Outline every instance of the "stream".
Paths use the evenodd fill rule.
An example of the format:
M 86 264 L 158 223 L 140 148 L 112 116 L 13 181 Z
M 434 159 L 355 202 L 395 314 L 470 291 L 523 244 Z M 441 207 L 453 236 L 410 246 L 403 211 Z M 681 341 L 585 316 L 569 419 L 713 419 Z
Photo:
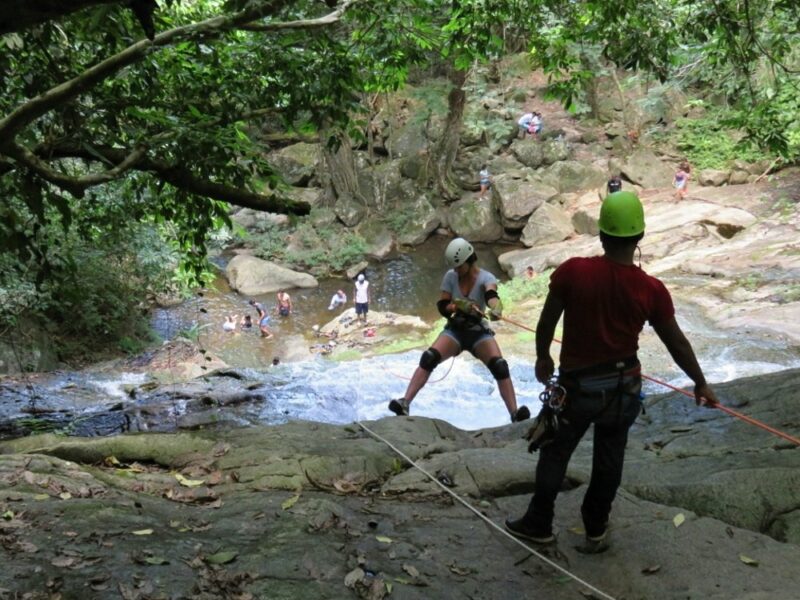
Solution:
M 352 301 L 352 282 L 339 279 L 322 280 L 316 289 L 290 290 L 296 310 L 290 318 L 273 318 L 275 337 L 266 341 L 254 331 L 230 333 L 221 329 L 225 315 L 248 313 L 247 299 L 231 291 L 221 276 L 215 285 L 179 305 L 155 311 L 152 325 L 166 341 L 193 330 L 199 342 L 230 365 L 235 376 L 210 377 L 206 395 L 235 398 L 221 407 L 192 406 L 192 395 L 132 392 L 150 381 L 148 374 L 99 369 L 41 374 L 31 378 L 9 378 L 0 382 L 0 437 L 10 437 L 39 430 L 61 430 L 68 434 L 99 435 L 138 430 L 165 431 L 208 424 L 186 417 L 191 412 L 214 412 L 211 422 L 243 425 L 300 419 L 341 424 L 387 416 L 388 400 L 402 395 L 419 359 L 419 350 L 340 362 L 317 355 L 313 359 L 270 366 L 273 358 L 281 356 L 283 338 L 301 335 L 312 343 L 311 326 L 329 322 L 337 313 L 326 309 L 331 296 L 339 287 L 348 294 L 348 307 Z M 752 331 L 718 330 L 690 300 L 689 286 L 678 287 L 673 292 L 679 322 L 693 345 L 709 382 L 721 382 L 800 366 L 800 351 L 774 335 Z M 492 377 L 482 364 L 466 353 L 439 366 L 412 405 L 412 414 L 440 418 L 466 430 L 505 425 L 508 418 Z M 435 305 L 443 272 L 442 251 L 448 240 L 437 236 L 413 251 L 371 265 L 367 272 L 372 292 L 371 310 L 416 314 L 431 324 L 439 318 Z M 677 368 L 648 325 L 641 337 L 640 357 L 646 374 L 683 387 L 690 382 Z M 541 386 L 533 376 L 533 339 L 527 352 L 506 352 L 520 405 L 527 404 L 536 414 Z M 492 247 L 476 247 L 481 266 L 501 276 Z M 657 383 L 645 382 L 645 395 L 668 391 Z M 271 308 L 276 303 L 274 294 L 254 298 Z

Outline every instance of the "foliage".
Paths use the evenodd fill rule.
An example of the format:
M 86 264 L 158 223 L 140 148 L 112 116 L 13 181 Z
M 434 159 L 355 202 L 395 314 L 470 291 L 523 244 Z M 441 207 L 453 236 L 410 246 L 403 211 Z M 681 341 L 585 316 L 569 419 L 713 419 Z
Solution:
M 739 159 L 749 162 L 755 162 L 771 157 L 753 146 L 741 143 L 743 133 L 726 127 L 726 113 L 721 109 L 709 109 L 701 118 L 679 118 L 676 123 L 677 129 L 677 146 L 695 169 L 713 168 L 718 169 L 728 167 L 733 160 Z
M 798 58 L 796 50 L 800 19 L 800 4 L 781 0 L 755 0 L 743 3 L 733 0 L 722 0 L 712 3 L 696 0 L 635 2 L 627 0 L 562 3 L 543 0 L 530 8 L 542 20 L 538 35 L 531 38 L 531 55 L 535 65 L 542 68 L 550 79 L 552 91 L 568 106 L 581 99 L 596 71 L 591 62 L 595 56 L 604 68 L 650 72 L 661 82 L 670 79 L 686 87 L 702 85 L 720 92 L 733 110 L 728 125 L 732 129 L 742 129 L 754 145 L 786 157 L 794 156 L 791 141 L 797 130 L 796 113 L 778 109 L 775 99 L 785 97 L 787 105 L 798 99 Z
M 522 275 L 498 284 L 498 292 L 504 304 L 504 309 L 506 312 L 512 309 L 515 303 L 531 299 L 532 298 L 542 299 L 547 295 L 551 270 L 540 273 L 537 273 L 532 279 Z
M 340 272 L 361 261 L 366 250 L 366 243 L 359 234 L 349 231 L 343 233 L 333 227 L 316 227 L 309 222 L 303 221 L 291 233 L 291 244 L 287 244 L 287 231 L 278 227 L 268 227 L 263 233 L 251 234 L 257 256 L 263 259 L 287 264 L 295 268 L 318 269 Z

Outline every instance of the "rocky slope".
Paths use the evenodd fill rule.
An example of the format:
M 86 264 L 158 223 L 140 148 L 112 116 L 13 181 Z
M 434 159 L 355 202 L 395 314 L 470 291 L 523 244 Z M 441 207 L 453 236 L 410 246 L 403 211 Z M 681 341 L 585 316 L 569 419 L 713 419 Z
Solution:
M 646 413 L 633 428 L 623 484 L 612 515 L 612 548 L 600 556 L 582 556 L 573 548 L 581 539 L 579 507 L 591 463 L 590 440 L 584 440 L 574 458 L 557 505 L 558 544 L 543 553 L 569 574 L 550 566 L 483 521 L 358 425 L 336 426 L 298 422 L 276 427 L 207 430 L 194 433 L 128 435 L 89 439 L 34 436 L 0 444 L 0 553 L 4 564 L 0 595 L 29 598 L 286 598 L 458 598 L 505 599 L 513 597 L 650 599 L 795 600 L 800 582 L 800 447 L 717 411 L 699 408 L 676 394 L 649 398 Z M 508 515 L 519 515 L 528 503 L 536 457 L 526 453 L 525 424 L 467 433 L 435 419 L 394 417 L 365 423 L 497 525 Z M 798 437 L 799 370 L 718 385 L 725 403 Z

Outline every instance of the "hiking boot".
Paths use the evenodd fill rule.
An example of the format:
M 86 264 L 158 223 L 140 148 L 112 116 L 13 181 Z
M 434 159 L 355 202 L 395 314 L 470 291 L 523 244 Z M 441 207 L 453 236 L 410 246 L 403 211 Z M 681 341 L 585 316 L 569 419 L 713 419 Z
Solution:
M 524 519 L 513 520 L 505 519 L 505 529 L 510 533 L 516 537 L 530 541 L 535 543 L 544 545 L 553 543 L 556 539 L 551 530 L 538 529 L 530 526 L 524 522 Z
M 398 416 L 407 416 L 410 414 L 409 409 L 410 402 L 404 398 L 400 398 L 391 400 L 388 406 L 389 410 L 396 414 Z
M 530 419 L 531 415 L 529 410 L 527 406 L 523 405 L 524 406 L 519 407 L 515 414 L 511 418 L 512 423 L 519 422 Z
M 586 535 L 585 541 L 583 545 L 577 546 L 574 548 L 579 552 L 585 554 L 599 554 L 609 549 L 610 545 L 608 541 L 608 527 L 600 535 L 594 536 Z

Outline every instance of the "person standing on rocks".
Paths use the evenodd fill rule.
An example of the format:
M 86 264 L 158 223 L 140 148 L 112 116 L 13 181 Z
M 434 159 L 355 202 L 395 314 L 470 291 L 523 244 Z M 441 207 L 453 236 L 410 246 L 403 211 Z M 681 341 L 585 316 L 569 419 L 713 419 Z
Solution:
M 622 191 L 622 180 L 620 174 L 614 174 L 608 179 L 607 184 L 607 194 L 609 194 L 617 192 Z
M 673 178 L 673 185 L 676 190 L 674 196 L 675 200 L 679 201 L 685 198 L 688 192 L 688 182 L 690 177 L 691 167 L 687 161 L 682 161 Z
M 369 306 L 370 298 L 369 283 L 366 279 L 364 274 L 360 272 L 355 283 L 355 291 L 354 298 L 355 310 L 357 319 L 365 324 L 367 323 L 367 317 Z
M 492 178 L 487 165 L 483 164 L 479 172 L 480 188 L 479 200 L 484 200 L 487 192 L 491 187 L 492 183 Z
M 445 273 L 441 286 L 441 295 L 436 307 L 447 320 L 445 327 L 431 347 L 424 352 L 402 398 L 391 400 L 389 410 L 400 416 L 409 414 L 410 404 L 428 380 L 432 372 L 442 361 L 460 354 L 465 349 L 485 364 L 497 382 L 498 389 L 508 411 L 512 422 L 524 420 L 530 417 L 530 410 L 525 406 L 517 408 L 516 397 L 507 362 L 503 357 L 492 330 L 484 318 L 485 313 L 491 320 L 498 320 L 502 315 L 502 303 L 497 293 L 497 281 L 494 275 L 476 266 L 477 257 L 471 244 L 463 238 L 456 238 L 448 244 L 444 256 L 450 269 Z
M 505 528 L 515 536 L 542 544 L 555 542 L 552 525 L 556 497 L 563 482 L 571 455 L 590 425 L 594 424 L 592 472 L 581 510 L 587 541 L 577 549 L 587 553 L 603 552 L 607 547 L 609 513 L 621 480 L 628 432 L 641 410 L 641 368 L 637 355 L 639 335 L 646 320 L 650 323 L 676 363 L 693 380 L 696 404 L 712 407 L 718 403 L 715 393 L 708 385 L 690 344 L 676 321 L 672 298 L 663 283 L 634 264 L 634 256 L 645 229 L 644 210 L 635 193 L 623 191 L 610 194 L 602 203 L 598 222 L 604 255 L 594 257 L 569 259 L 552 272 L 548 294 L 536 330 L 536 378 L 547 386 L 545 393 L 566 392 L 566 400 L 556 418 L 558 426 L 549 435 L 532 442 L 530 449 L 540 448 L 533 496 L 525 514 L 517 520 L 506 519 Z M 558 378 L 553 380 L 554 363 L 549 353 L 556 326 L 563 313 L 564 319 Z M 535 437 L 535 426 L 529 434 L 529 440 Z

